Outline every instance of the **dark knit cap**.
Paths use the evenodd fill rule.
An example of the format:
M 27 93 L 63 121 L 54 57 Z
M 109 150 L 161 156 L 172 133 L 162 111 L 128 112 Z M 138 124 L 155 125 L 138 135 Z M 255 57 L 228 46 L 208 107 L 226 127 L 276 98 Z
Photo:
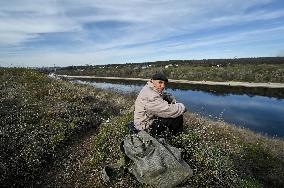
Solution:
M 155 73 L 152 77 L 152 80 L 161 80 L 167 82 L 168 82 L 168 79 L 165 74 L 164 74 L 160 72 L 157 72 L 159 73 Z

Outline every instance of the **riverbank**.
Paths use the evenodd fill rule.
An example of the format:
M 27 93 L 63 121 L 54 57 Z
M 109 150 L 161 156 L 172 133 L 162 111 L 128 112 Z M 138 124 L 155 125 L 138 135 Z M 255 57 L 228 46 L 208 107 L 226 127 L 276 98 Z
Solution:
M 78 84 L 74 84 L 66 81 L 51 79 L 46 75 L 30 69 L 18 68 L 0 68 L 0 86 L 1 90 L 0 107 L 0 146 L 1 150 L 0 155 L 0 187 L 39 187 L 36 183 L 40 174 L 47 174 L 47 168 L 53 169 L 53 166 L 60 157 L 61 150 L 80 134 L 81 135 L 92 129 L 97 129 L 104 120 L 120 114 L 124 110 L 129 108 L 126 97 L 115 93 Z
M 21 69 L 0 69 L 1 107 L 0 146 L 2 150 L 0 154 L 0 186 L 13 187 L 38 187 L 42 185 L 64 187 L 148 187 L 140 184 L 128 173 L 108 185 L 103 182 L 101 176 L 102 167 L 108 164 L 112 164 L 119 160 L 121 153 L 118 145 L 128 133 L 126 124 L 133 119 L 133 104 L 136 97 L 99 89 L 88 85 L 76 84 L 62 80 L 51 79 L 33 70 Z M 183 149 L 183 158 L 194 169 L 194 176 L 185 182 L 184 186 L 201 187 L 284 187 L 284 140 L 266 137 L 219 121 L 215 122 L 191 113 L 185 113 L 185 128 L 182 134 L 169 140 L 172 145 Z M 37 178 L 42 177 L 44 182 Z M 75 136 L 79 134 L 87 136 Z
M 284 141 L 280 139 L 274 139 L 266 137 L 248 130 L 239 128 L 221 121 L 213 121 L 191 113 L 186 113 L 184 117 L 184 128 L 183 133 L 170 139 L 170 144 L 183 150 L 183 159 L 190 165 L 195 174 L 185 182 L 182 186 L 199 187 L 235 187 L 248 188 L 252 187 L 256 188 L 269 187 L 283 187 L 284 183 L 284 149 Z M 88 165 L 89 167 L 85 174 L 89 171 L 93 171 L 93 175 L 88 175 L 88 179 L 81 182 L 88 187 L 94 184 L 98 187 L 116 187 L 137 188 L 148 187 L 141 184 L 128 173 L 121 177 L 114 179 L 106 185 L 102 178 L 102 169 L 107 165 L 113 164 L 120 161 L 122 155 L 119 148 L 119 144 L 125 137 L 128 133 L 126 125 L 129 121 L 133 119 L 132 112 L 122 116 L 116 117 L 107 122 L 105 122 L 101 125 L 98 133 L 93 143 L 93 154 Z
M 207 85 L 226 86 L 234 86 L 249 87 L 253 87 L 272 88 L 284 88 L 284 83 L 262 83 L 242 82 L 234 82 L 232 81 L 228 82 L 224 82 L 204 81 L 195 81 L 183 80 L 179 80 L 169 79 L 169 82 L 176 83 L 192 84 L 203 85 Z M 78 79 L 82 78 L 93 79 L 102 79 L 119 80 L 123 80 L 142 81 L 147 81 L 150 79 L 140 78 L 134 78 L 114 77 L 107 77 L 87 76 L 80 76 L 62 75 L 55 75 L 62 78 L 74 78 Z
M 61 75 L 84 76 L 112 77 L 135 78 L 150 78 L 155 72 L 163 72 L 167 75 L 169 79 L 195 81 L 201 81 L 205 80 L 217 82 L 225 82 L 229 81 L 238 82 L 261 83 L 284 83 L 284 57 L 279 58 L 272 58 L 264 59 L 260 58 L 242 59 L 211 59 L 198 61 L 192 60 L 177 61 L 173 60 L 173 61 L 138 63 L 117 64 L 101 65 L 95 65 L 75 66 L 63 67 L 56 69 L 56 73 Z

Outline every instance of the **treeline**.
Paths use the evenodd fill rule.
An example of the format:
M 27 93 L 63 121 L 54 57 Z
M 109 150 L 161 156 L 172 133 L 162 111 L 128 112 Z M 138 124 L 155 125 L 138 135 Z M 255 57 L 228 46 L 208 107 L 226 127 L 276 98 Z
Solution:
M 218 66 L 216 65 L 223 66 L 228 66 L 234 64 L 234 65 L 241 64 L 283 64 L 284 62 L 284 57 L 258 57 L 256 58 L 244 58 L 224 59 L 212 59 L 192 60 L 176 60 L 162 61 L 158 61 L 154 62 L 156 65 L 157 66 L 164 66 L 172 64 L 182 65 L 201 66 Z M 146 62 L 140 64 L 145 65 L 144 66 L 152 64 L 153 62 Z M 134 64 L 137 65 L 137 63 Z
M 57 74 L 76 75 L 84 75 L 108 77 L 112 76 L 115 77 L 130 77 L 149 78 L 154 72 L 161 71 L 168 75 L 169 79 L 177 79 L 194 80 L 198 81 L 202 80 L 211 81 L 234 81 L 257 82 L 284 82 L 284 57 L 263 57 L 261 58 L 250 58 L 228 59 L 214 59 L 192 60 L 176 60 L 162 61 L 138 63 L 115 64 L 101 65 L 72 66 L 55 69 Z

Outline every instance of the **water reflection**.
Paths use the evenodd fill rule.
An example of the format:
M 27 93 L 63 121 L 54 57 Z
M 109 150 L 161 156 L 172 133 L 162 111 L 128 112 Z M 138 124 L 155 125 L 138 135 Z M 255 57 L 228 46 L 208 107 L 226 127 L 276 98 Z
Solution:
M 272 97 L 280 99 L 284 99 L 284 89 L 274 88 L 251 87 L 247 87 L 235 86 L 234 87 L 228 86 L 224 86 L 216 85 L 218 86 L 206 85 L 200 85 L 184 84 L 180 84 L 172 83 L 168 85 L 173 89 L 189 90 L 200 91 L 205 91 L 211 93 L 215 95 L 219 95 L 223 96 L 233 94 L 253 96 L 257 95 L 262 96 Z
M 241 126 L 267 135 L 284 137 L 284 117 L 283 119 L 284 110 L 283 89 L 252 88 L 238 87 L 212 86 L 180 84 L 170 84 L 167 89 L 167 91 L 173 93 L 177 100 L 185 104 L 188 110 L 190 111 L 215 120 L 221 120 Z M 85 79 L 77 82 L 92 84 L 100 88 L 117 90 L 123 92 L 139 92 L 145 84 L 145 81 L 138 81 L 106 80 L 87 80 Z
M 219 86 L 191 84 L 177 83 L 171 83 L 169 84 L 168 84 L 167 88 L 171 88 L 173 90 L 177 89 L 180 90 L 184 90 L 201 91 L 210 93 L 214 95 L 219 95 L 224 96 L 232 94 L 243 95 L 247 95 L 252 97 L 256 95 L 260 96 L 264 96 L 271 97 L 279 99 L 284 99 L 284 89 L 274 88 L 249 87 L 243 87 L 233 86 L 235 87 L 227 86 Z M 145 85 L 145 81 L 122 80 L 116 80 L 96 79 L 98 78 L 94 79 L 84 78 L 86 79 L 81 79 L 79 80 L 90 82 L 95 82 L 98 84 L 102 83 L 109 84 L 107 83 L 114 84 L 116 88 L 117 87 L 120 88 L 121 86 L 121 91 L 126 91 L 128 87 L 136 86 L 140 87 Z M 113 86 L 111 85 L 107 85 L 111 87 Z M 105 86 L 100 85 L 104 88 Z M 126 86 L 125 88 L 122 86 Z
M 123 84 L 102 82 L 81 80 L 76 80 L 77 83 L 88 84 L 96 86 L 96 87 L 104 89 L 117 90 L 123 93 L 134 92 L 138 93 L 142 88 L 144 86 L 145 82 L 143 84 L 137 85 L 129 85 Z

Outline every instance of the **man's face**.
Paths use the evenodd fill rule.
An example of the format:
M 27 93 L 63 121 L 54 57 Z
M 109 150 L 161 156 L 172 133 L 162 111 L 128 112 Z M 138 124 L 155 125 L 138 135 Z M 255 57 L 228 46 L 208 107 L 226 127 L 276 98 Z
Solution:
M 159 90 L 160 94 L 165 88 L 166 85 L 165 81 L 161 80 L 151 80 L 151 81 L 158 92 Z

